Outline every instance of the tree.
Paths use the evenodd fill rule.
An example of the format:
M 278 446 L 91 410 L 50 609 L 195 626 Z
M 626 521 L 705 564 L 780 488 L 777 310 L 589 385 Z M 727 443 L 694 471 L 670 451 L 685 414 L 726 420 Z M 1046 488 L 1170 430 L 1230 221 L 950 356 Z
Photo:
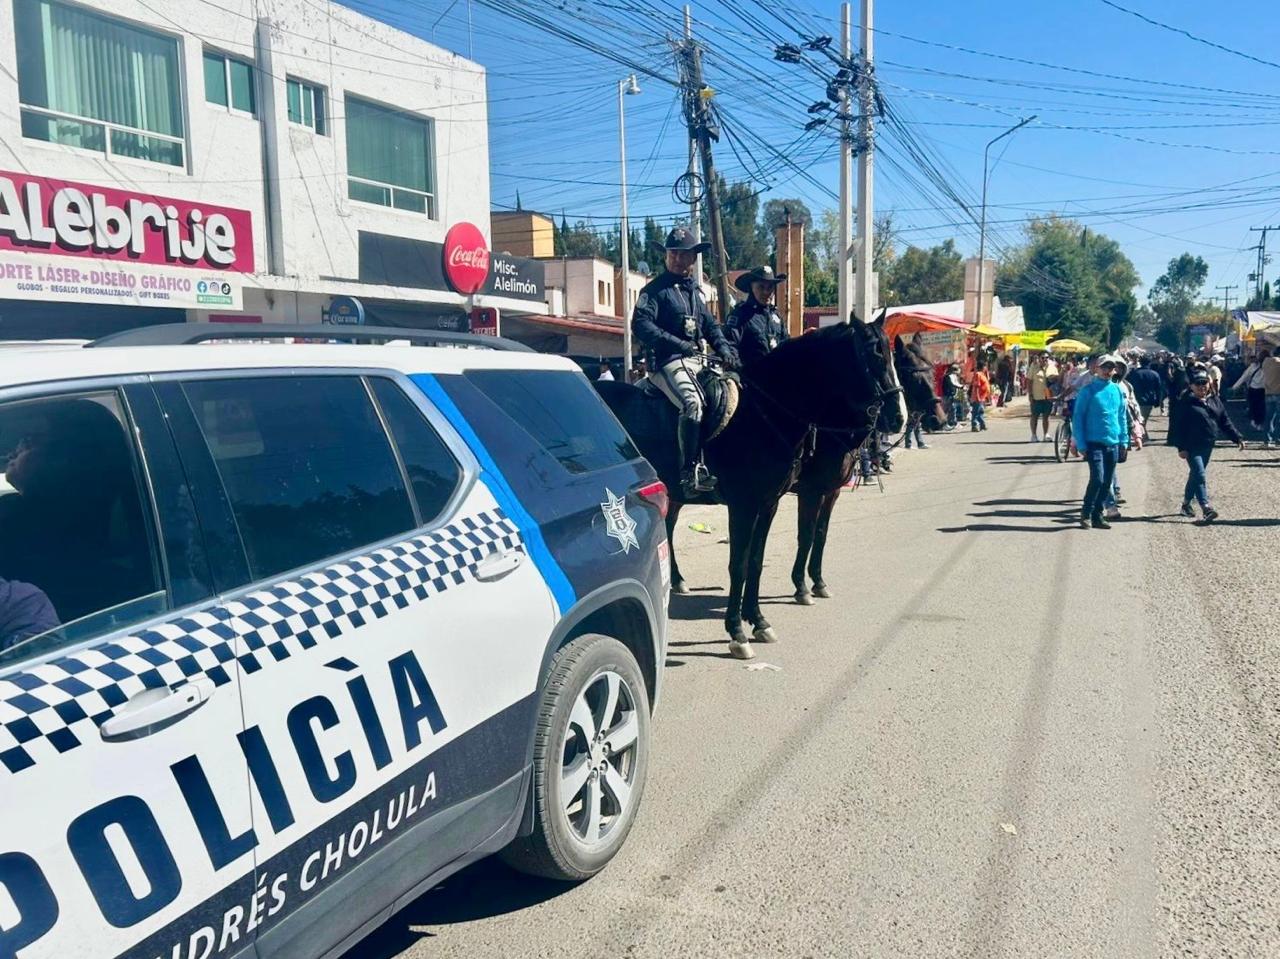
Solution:
M 730 270 L 751 268 L 767 263 L 770 246 L 764 230 L 757 221 L 760 204 L 758 191 L 747 182 L 728 183 L 717 173 L 720 202 L 721 223 L 728 267 Z M 704 203 L 701 212 L 703 239 L 711 239 L 708 203 Z
M 836 306 L 838 302 L 838 273 L 840 254 L 840 227 L 838 211 L 826 209 L 806 233 L 805 248 L 806 306 Z M 880 300 L 885 302 L 889 274 L 895 255 L 895 231 L 892 212 L 888 212 L 877 218 L 874 228 L 873 268 L 878 272 Z
M 1007 253 L 997 272 L 995 291 L 1005 303 L 1022 305 L 1028 330 L 1058 329 L 1063 334 L 1097 344 L 1115 344 L 1132 329 L 1137 305 L 1131 293 L 1139 281 L 1136 269 L 1114 240 L 1085 229 L 1075 220 L 1053 217 L 1030 220 L 1024 229 L 1025 243 Z
M 664 246 L 668 230 L 654 218 L 646 216 L 643 228 L 643 255 L 641 259 L 649 264 L 651 272 L 659 272 L 664 259 Z
M 964 294 L 964 269 L 962 256 L 951 238 L 927 250 L 910 245 L 894 261 L 889 271 L 885 303 L 889 305 L 932 303 L 961 299 Z
M 1153 283 L 1148 295 L 1148 299 L 1159 321 L 1155 337 L 1169 350 L 1181 350 L 1186 336 L 1187 318 L 1192 314 L 1194 306 L 1207 278 L 1209 269 L 1207 263 L 1200 257 L 1186 252 L 1170 261 L 1166 272 Z
M 768 236 L 772 237 L 779 228 L 785 224 L 789 212 L 792 222 L 801 224 L 807 232 L 814 224 L 812 213 L 804 201 L 796 198 L 770 199 L 764 205 L 762 211 L 762 226 Z

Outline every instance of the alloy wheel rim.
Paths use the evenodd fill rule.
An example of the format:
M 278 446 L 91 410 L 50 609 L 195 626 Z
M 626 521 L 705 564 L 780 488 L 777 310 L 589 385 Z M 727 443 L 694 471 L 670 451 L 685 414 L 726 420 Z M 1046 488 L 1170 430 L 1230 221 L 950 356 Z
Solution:
M 584 685 L 573 705 L 563 740 L 560 799 L 561 811 L 574 837 L 586 846 L 593 847 L 608 841 L 630 810 L 636 772 L 640 725 L 635 696 L 626 680 L 616 672 L 603 668 Z

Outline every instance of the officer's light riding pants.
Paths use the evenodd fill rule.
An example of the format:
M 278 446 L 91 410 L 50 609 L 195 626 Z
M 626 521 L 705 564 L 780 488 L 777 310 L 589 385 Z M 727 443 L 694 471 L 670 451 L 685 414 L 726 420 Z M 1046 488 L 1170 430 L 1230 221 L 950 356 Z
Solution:
M 690 358 L 676 358 L 661 367 L 651 378 L 666 397 L 680 410 L 682 415 L 694 421 L 701 422 L 703 411 L 703 397 L 695 378 L 703 367 L 703 360 L 697 356 Z

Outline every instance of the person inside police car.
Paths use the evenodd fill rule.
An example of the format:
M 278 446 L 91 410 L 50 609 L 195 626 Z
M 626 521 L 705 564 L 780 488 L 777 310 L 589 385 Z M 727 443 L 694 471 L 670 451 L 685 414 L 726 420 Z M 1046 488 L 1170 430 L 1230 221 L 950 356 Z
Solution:
M 740 291 L 747 294 L 747 298 L 734 307 L 725 325 L 725 333 L 736 348 L 745 369 L 772 351 L 788 338 L 786 325 L 773 305 L 777 287 L 787 279 L 787 274 L 775 274 L 768 265 L 757 267 L 740 275 L 733 284 Z
M 650 379 L 680 411 L 677 435 L 680 453 L 682 488 L 689 497 L 714 490 L 715 481 L 701 460 L 701 435 L 704 401 L 696 379 L 705 362 L 708 347 L 728 370 L 740 369 L 739 357 L 705 303 L 693 273 L 698 255 L 711 247 L 708 243 L 698 243 L 687 229 L 678 227 L 670 232 L 665 243 L 665 271 L 641 290 L 632 317 L 632 331 L 650 353 Z

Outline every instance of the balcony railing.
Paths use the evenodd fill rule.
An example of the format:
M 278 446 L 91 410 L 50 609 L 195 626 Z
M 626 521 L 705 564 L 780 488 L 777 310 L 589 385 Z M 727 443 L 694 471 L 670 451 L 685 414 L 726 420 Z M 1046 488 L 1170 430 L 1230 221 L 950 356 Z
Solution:
M 24 137 L 100 152 L 108 157 L 121 156 L 180 167 L 185 165 L 185 142 L 184 138 L 21 103 L 21 124 Z
M 349 184 L 348 195 L 350 199 L 423 214 L 432 219 L 436 218 L 434 194 L 400 186 L 349 175 Z

